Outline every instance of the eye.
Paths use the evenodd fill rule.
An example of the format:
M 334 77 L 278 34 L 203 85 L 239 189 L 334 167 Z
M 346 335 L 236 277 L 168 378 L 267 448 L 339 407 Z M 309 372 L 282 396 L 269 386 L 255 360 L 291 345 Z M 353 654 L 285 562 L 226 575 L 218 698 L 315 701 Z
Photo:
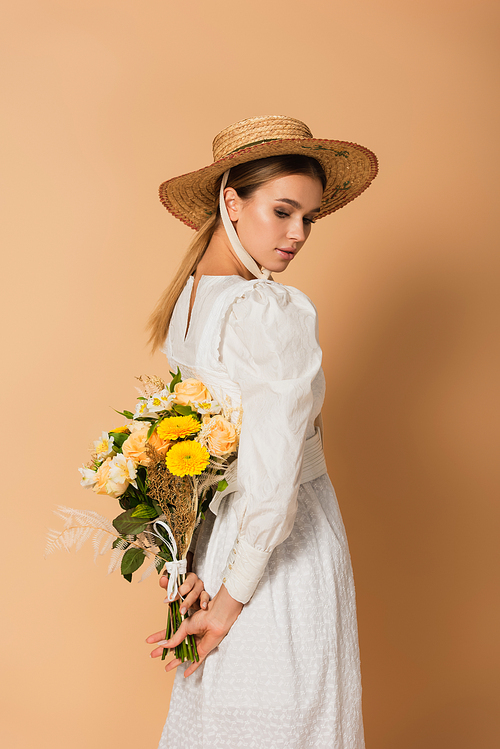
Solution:
M 275 209 L 275 215 L 281 218 L 289 217 L 289 214 L 286 212 L 279 209 Z
M 316 221 L 313 219 L 308 218 L 304 217 L 303 222 L 307 225 L 311 225 L 315 224 Z

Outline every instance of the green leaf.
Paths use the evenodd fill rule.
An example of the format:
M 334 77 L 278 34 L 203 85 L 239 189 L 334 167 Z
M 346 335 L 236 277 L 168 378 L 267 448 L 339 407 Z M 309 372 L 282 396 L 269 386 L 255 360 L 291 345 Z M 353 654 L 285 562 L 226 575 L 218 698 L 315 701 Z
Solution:
M 220 492 L 227 488 L 228 484 L 228 482 L 224 479 L 223 479 L 217 483 L 217 491 Z
M 157 511 L 152 507 L 146 504 L 138 504 L 132 511 L 131 518 L 148 519 L 152 519 L 158 517 Z
M 147 523 L 131 516 L 135 508 L 132 508 L 122 513 L 113 520 L 113 525 L 120 534 L 124 536 L 132 535 L 136 535 L 144 531 Z
M 138 486 L 138 491 L 142 496 L 146 495 L 147 473 L 147 469 L 143 466 L 138 466 L 137 469 L 136 481 Z
M 196 414 L 190 406 L 183 405 L 179 404 L 175 404 L 172 409 L 177 413 L 184 416 L 194 414 Z
M 125 580 L 129 581 L 127 582 L 132 582 L 132 574 L 124 574 L 123 576 Z
M 130 435 L 127 433 L 119 432 L 115 432 L 111 431 L 110 434 L 113 436 L 114 440 L 114 446 L 118 447 L 120 449 L 125 441 Z
M 157 423 L 155 422 L 153 422 L 150 427 L 147 433 L 147 439 L 149 439 L 153 433 L 156 427 Z
M 161 551 L 157 552 L 156 556 L 169 562 L 172 561 L 172 557 L 171 553 L 167 550 L 163 551 L 164 550 L 159 550 Z
M 177 372 L 174 376 L 174 372 L 170 372 L 172 379 L 170 383 L 170 392 L 173 392 L 174 390 L 175 385 L 182 381 L 182 376 L 179 367 L 177 368 Z
M 128 419 L 133 419 L 134 414 L 131 412 L 126 410 L 122 411 L 119 411 L 115 409 L 113 409 L 114 411 L 120 415 L 121 415 Z
M 156 500 L 153 500 L 153 506 L 157 512 L 158 515 L 161 515 L 163 512 L 163 510 L 159 504 Z
M 143 564 L 145 557 L 143 549 L 129 548 L 122 557 L 121 566 L 121 572 L 123 576 L 131 575 Z

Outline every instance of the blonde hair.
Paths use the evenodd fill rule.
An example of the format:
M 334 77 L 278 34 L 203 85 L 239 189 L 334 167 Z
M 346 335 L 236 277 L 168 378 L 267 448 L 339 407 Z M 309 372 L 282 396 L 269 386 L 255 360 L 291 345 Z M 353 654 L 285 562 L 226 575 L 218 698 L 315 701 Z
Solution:
M 220 220 L 218 197 L 222 174 L 215 186 L 216 199 L 213 213 L 199 230 L 190 245 L 173 280 L 160 298 L 148 322 L 148 328 L 150 332 L 149 341 L 153 353 L 163 345 L 167 336 L 172 314 L 176 303 L 190 276 L 194 273 L 210 242 Z M 304 174 L 320 180 L 324 188 L 326 184 L 326 176 L 320 163 L 313 158 L 294 154 L 269 157 L 240 164 L 231 168 L 227 184 L 228 188 L 232 186 L 243 200 L 249 199 L 255 191 L 271 180 L 294 174 Z
M 171 283 L 163 293 L 149 319 L 147 328 L 150 332 L 149 341 L 153 353 L 162 346 L 165 341 L 175 305 L 183 289 L 189 278 L 195 271 L 212 237 L 218 222 L 218 216 L 215 212 L 205 223 L 196 234 L 188 248 L 179 269 Z

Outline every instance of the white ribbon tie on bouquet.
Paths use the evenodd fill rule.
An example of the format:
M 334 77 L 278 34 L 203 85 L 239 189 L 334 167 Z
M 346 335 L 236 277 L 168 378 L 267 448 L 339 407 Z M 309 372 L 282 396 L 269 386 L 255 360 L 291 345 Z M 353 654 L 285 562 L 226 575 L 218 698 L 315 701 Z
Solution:
M 167 547 L 172 557 L 172 562 L 165 562 L 165 569 L 169 575 L 169 579 L 166 594 L 167 601 L 171 602 L 175 599 L 178 593 L 178 576 L 187 572 L 187 563 L 186 559 L 177 560 L 177 553 L 178 551 L 176 541 L 170 528 L 164 521 L 158 520 L 153 524 L 154 530 L 153 535 L 160 539 Z M 158 526 L 166 531 L 167 537 L 162 534 Z

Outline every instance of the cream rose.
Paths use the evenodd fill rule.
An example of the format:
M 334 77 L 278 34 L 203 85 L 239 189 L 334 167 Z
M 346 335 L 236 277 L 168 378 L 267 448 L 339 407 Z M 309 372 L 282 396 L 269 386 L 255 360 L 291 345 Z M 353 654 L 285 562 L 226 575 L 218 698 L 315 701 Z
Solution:
M 145 448 L 147 440 L 147 433 L 150 426 L 146 426 L 134 431 L 124 442 L 122 446 L 122 452 L 125 457 L 134 461 L 134 462 L 144 466 L 148 465 L 149 461 L 145 451 Z
M 129 482 L 125 482 L 118 484 L 112 481 L 109 477 L 112 459 L 111 458 L 107 458 L 98 469 L 96 473 L 96 482 L 91 489 L 98 494 L 104 494 L 116 498 L 122 495 L 127 489 Z
M 178 383 L 174 386 L 175 402 L 181 405 L 188 405 L 195 401 L 208 401 L 212 400 L 211 395 L 203 383 L 192 378 L 189 378 L 182 382 Z
M 216 456 L 222 456 L 233 451 L 236 445 L 237 435 L 235 426 L 221 416 L 216 414 L 210 421 L 205 428 L 205 437 L 210 453 Z

